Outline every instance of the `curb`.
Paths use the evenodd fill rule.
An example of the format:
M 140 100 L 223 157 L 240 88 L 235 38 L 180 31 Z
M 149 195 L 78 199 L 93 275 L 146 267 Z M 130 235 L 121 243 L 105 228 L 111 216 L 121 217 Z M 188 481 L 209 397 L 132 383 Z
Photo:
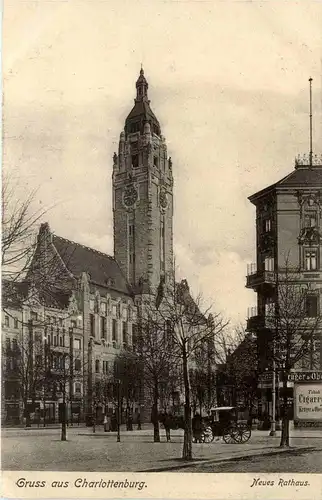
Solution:
M 182 469 L 205 464 L 222 464 L 220 463 L 239 461 L 250 459 L 257 456 L 264 456 L 268 457 L 287 453 L 299 452 L 312 451 L 319 450 L 319 448 L 313 447 L 293 448 L 289 448 L 284 448 L 273 451 L 273 450 L 263 453 L 261 449 L 259 453 L 255 453 L 252 455 L 242 455 L 231 457 L 224 457 L 220 459 L 207 459 L 195 461 L 191 461 L 183 463 L 182 465 L 178 464 L 169 466 L 142 470 L 137 472 L 164 472 L 174 470 Z

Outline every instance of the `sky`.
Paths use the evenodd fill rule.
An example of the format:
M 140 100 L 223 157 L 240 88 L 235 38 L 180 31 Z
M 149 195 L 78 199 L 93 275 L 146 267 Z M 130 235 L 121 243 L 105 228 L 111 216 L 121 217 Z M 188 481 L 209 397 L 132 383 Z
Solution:
M 113 254 L 111 178 L 113 155 L 126 117 L 133 105 L 135 84 L 142 62 L 148 83 L 152 109 L 158 118 L 172 159 L 175 182 L 174 245 L 178 277 L 187 279 L 194 295 L 202 293 L 205 303 L 231 320 L 232 325 L 245 323 L 248 307 L 255 304 L 255 293 L 244 288 L 247 264 L 255 260 L 255 209 L 246 198 L 292 171 L 296 155 L 309 150 L 309 77 L 313 77 L 314 151 L 322 153 L 322 3 L 318 1 L 231 1 L 87 0 L 51 1 L 5 0 L 3 20 L 3 165 L 17 184 L 17 197 L 36 189 L 35 206 L 46 211 L 44 218 L 56 234 L 108 253 Z

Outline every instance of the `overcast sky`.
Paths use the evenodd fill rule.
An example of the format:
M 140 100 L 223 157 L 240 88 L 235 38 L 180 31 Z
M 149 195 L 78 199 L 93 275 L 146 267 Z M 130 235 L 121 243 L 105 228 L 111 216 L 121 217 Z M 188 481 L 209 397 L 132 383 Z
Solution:
M 263 2 L 221 1 L 142 1 L 138 0 L 36 1 L 4 0 L 4 165 L 18 178 L 22 193 L 37 188 L 37 203 L 49 210 L 45 217 L 56 234 L 109 253 L 113 253 L 111 190 L 112 159 L 126 117 L 133 105 L 136 81 L 142 62 L 148 82 L 152 108 L 159 120 L 172 158 L 175 181 L 175 254 L 180 276 L 187 278 L 194 293 L 201 291 L 206 299 L 235 323 L 245 321 L 248 306 L 255 304 L 255 293 L 245 289 L 246 264 L 255 259 L 255 210 L 246 197 L 293 171 L 295 155 L 308 151 L 308 77 L 313 77 L 314 113 L 314 149 L 321 152 L 322 136 L 322 2 L 267 1 Z

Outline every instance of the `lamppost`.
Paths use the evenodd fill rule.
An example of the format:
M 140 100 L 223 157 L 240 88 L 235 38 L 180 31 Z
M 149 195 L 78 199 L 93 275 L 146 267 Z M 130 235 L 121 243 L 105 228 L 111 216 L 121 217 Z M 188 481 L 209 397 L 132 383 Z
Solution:
M 71 427 L 73 424 L 73 417 L 72 419 L 73 413 L 72 414 L 73 407 L 73 381 L 74 383 L 73 371 L 74 367 L 73 366 L 74 361 L 73 356 L 73 327 L 70 327 L 69 330 L 69 388 L 70 410 L 70 419 Z
M 44 370 L 43 389 L 43 426 L 44 428 L 46 424 L 45 421 L 45 417 L 46 411 L 45 413 L 46 393 L 46 387 L 48 371 L 47 367 L 47 363 L 49 360 L 47 349 L 48 349 L 48 345 L 47 343 L 48 339 L 46 335 L 43 337 L 44 345 Z
M 276 421 L 275 417 L 276 413 L 276 367 L 275 356 L 275 352 L 273 353 L 272 370 L 272 418 L 271 429 L 269 435 L 271 436 L 275 436 L 276 434 Z
M 117 409 L 117 442 L 120 442 L 120 429 L 121 413 L 120 388 L 120 379 L 117 379 L 117 398 L 118 402 Z

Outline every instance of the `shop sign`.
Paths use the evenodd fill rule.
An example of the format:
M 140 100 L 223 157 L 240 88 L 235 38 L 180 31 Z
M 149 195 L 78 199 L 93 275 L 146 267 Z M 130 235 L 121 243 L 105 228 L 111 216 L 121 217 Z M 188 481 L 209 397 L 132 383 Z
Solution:
M 321 382 L 322 384 L 322 371 L 295 371 L 288 374 L 288 381 L 297 382 Z
M 322 384 L 296 384 L 294 388 L 294 410 L 295 420 L 301 420 L 322 421 Z
M 272 382 L 273 376 L 273 372 L 269 371 L 271 372 L 265 372 L 260 374 L 259 377 L 259 382 Z M 275 377 L 277 381 L 278 378 L 278 374 L 279 373 L 275 372 Z

